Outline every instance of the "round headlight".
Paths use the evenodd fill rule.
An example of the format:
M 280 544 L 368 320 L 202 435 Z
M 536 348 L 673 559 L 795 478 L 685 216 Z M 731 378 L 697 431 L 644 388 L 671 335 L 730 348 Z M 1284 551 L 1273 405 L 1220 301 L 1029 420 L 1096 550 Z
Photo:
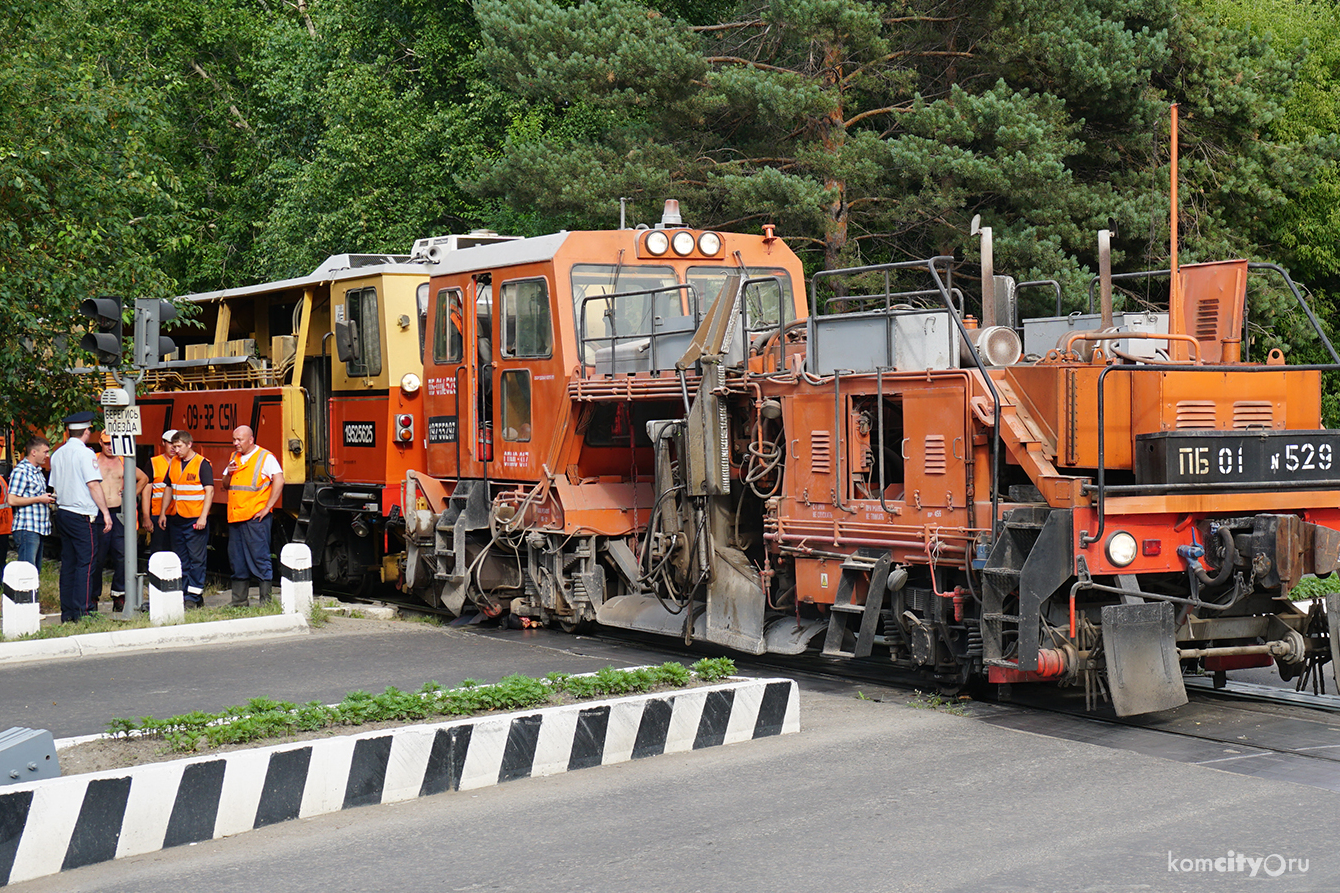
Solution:
M 669 247 L 669 237 L 664 231 L 653 231 L 648 234 L 644 243 L 646 249 L 651 255 L 658 256 L 664 255 L 667 251 Z
M 692 233 L 685 231 L 679 231 L 673 236 L 672 243 L 672 247 L 675 253 L 680 256 L 687 256 L 693 252 L 695 245 L 695 240 Z
M 1106 554 L 1111 564 L 1117 567 L 1124 567 L 1129 565 L 1135 560 L 1137 553 L 1137 540 L 1130 534 L 1120 530 L 1109 537 L 1106 544 Z
M 421 385 L 420 377 L 416 374 L 411 372 L 404 375 L 400 381 L 400 387 L 402 391 L 407 394 L 414 394 L 420 389 Z
M 707 232 L 700 235 L 698 241 L 699 250 L 705 255 L 715 255 L 721 250 L 721 239 L 718 234 Z

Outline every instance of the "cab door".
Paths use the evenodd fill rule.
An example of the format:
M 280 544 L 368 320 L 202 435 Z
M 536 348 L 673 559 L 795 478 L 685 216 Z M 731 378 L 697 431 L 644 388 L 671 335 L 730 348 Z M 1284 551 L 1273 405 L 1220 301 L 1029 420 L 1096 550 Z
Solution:
M 967 395 L 961 378 L 939 382 L 934 386 L 907 389 L 903 394 L 905 435 L 904 454 L 906 477 L 906 500 L 914 518 L 918 515 L 923 523 L 947 524 L 951 522 L 967 524 L 967 471 L 971 447 L 965 435 L 964 408 Z
M 430 297 L 432 324 L 431 336 L 425 346 L 425 379 L 427 430 L 428 471 L 433 477 L 452 478 L 460 476 L 462 467 L 472 467 L 472 457 L 463 446 L 462 429 L 471 409 L 466 396 L 473 392 L 470 385 L 473 375 L 466 357 L 465 345 L 473 342 L 474 334 L 470 315 L 464 310 L 469 304 L 467 290 L 458 285 L 437 281 Z

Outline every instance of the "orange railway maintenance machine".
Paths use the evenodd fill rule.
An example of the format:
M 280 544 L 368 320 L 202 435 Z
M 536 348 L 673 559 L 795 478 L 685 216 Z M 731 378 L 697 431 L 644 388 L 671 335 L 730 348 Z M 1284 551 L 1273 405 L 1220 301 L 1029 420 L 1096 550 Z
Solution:
M 315 575 L 326 590 L 356 595 L 375 582 L 398 582 L 403 554 L 400 488 L 407 469 L 424 467 L 426 461 L 421 358 L 430 260 L 462 246 L 506 240 L 489 232 L 419 241 L 410 255 L 335 255 L 308 276 L 185 297 L 198 306 L 203 329 L 175 328 L 180 357 L 149 371 L 143 387 L 150 392 L 139 400 L 147 442 L 171 427 L 188 431 L 219 477 L 233 450 L 232 431 L 241 424 L 252 427 L 257 442 L 281 460 L 286 487 L 274 534 L 276 550 L 289 540 L 305 542 L 312 548 Z M 220 514 L 227 499 L 221 487 L 214 501 Z M 226 524 L 212 524 L 212 536 L 226 536 Z
M 1312 315 L 1291 279 L 1278 267 L 1235 261 L 1113 277 L 1102 264 L 1100 314 L 1063 316 L 1057 283 L 1018 283 L 991 270 L 990 229 L 982 229 L 981 320 L 964 312 L 974 284 L 957 277 L 952 257 L 823 272 L 805 290 L 799 261 L 769 226 L 759 236 L 687 227 L 670 205 L 656 228 L 562 233 L 445 253 L 429 266 L 424 351 L 425 462 L 404 464 L 405 588 L 432 606 L 458 613 L 511 614 L 573 628 L 592 622 L 714 642 L 742 651 L 796 653 L 813 646 L 834 657 L 863 657 L 881 648 L 893 662 L 944 683 L 1048 681 L 1084 685 L 1092 703 L 1109 696 L 1120 715 L 1164 709 L 1185 700 L 1182 671 L 1276 664 L 1285 677 L 1316 683 L 1334 654 L 1327 610 L 1287 598 L 1303 574 L 1330 574 L 1340 560 L 1340 433 L 1321 426 L 1321 366 L 1288 366 L 1277 352 L 1252 363 L 1243 340 L 1248 278 L 1288 291 Z M 1165 310 L 1115 313 L 1112 284 L 1138 276 L 1153 290 L 1171 283 Z M 1055 289 L 1059 310 L 1054 318 L 1019 320 L 1017 292 L 1031 286 Z

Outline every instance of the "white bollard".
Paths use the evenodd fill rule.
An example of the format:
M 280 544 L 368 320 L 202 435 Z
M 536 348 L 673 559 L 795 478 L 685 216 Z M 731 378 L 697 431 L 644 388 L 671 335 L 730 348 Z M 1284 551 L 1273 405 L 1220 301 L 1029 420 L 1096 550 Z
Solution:
M 178 556 L 172 551 L 161 551 L 150 555 L 148 581 L 149 612 L 152 625 L 159 626 L 183 622 L 185 613 L 181 564 Z
M 306 616 L 310 614 L 313 604 L 313 584 L 311 550 L 307 545 L 300 543 L 289 543 L 282 548 L 280 556 L 281 570 L 281 604 L 283 613 L 298 613 Z
M 28 562 L 16 561 L 5 566 L 3 573 L 3 597 L 0 601 L 0 629 L 7 640 L 38 632 L 41 620 L 41 610 L 39 595 L 40 574 L 37 567 Z

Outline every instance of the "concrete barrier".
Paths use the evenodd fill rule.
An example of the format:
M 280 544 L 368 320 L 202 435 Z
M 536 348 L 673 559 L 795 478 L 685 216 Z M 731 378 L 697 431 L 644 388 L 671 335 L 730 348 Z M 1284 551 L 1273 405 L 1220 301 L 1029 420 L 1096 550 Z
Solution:
M 282 548 L 280 557 L 281 571 L 281 606 L 284 614 L 295 613 L 309 617 L 313 604 L 313 582 L 311 550 L 305 543 L 289 543 Z
M 360 806 L 395 802 L 675 752 L 682 752 L 800 731 L 796 683 L 783 679 L 734 679 L 705 687 L 368 732 L 27 783 L 0 789 L 0 884 L 18 882 L 98 862 L 231 835 L 281 822 Z
M 40 575 L 38 568 L 29 562 L 15 561 L 5 566 L 3 573 L 3 596 L 0 600 L 0 630 L 7 640 L 37 633 L 40 627 L 41 611 L 39 596 Z
M 155 627 L 181 623 L 184 619 L 184 599 L 182 571 L 179 556 L 170 551 L 161 551 L 151 555 L 149 561 L 148 593 L 150 621 Z

